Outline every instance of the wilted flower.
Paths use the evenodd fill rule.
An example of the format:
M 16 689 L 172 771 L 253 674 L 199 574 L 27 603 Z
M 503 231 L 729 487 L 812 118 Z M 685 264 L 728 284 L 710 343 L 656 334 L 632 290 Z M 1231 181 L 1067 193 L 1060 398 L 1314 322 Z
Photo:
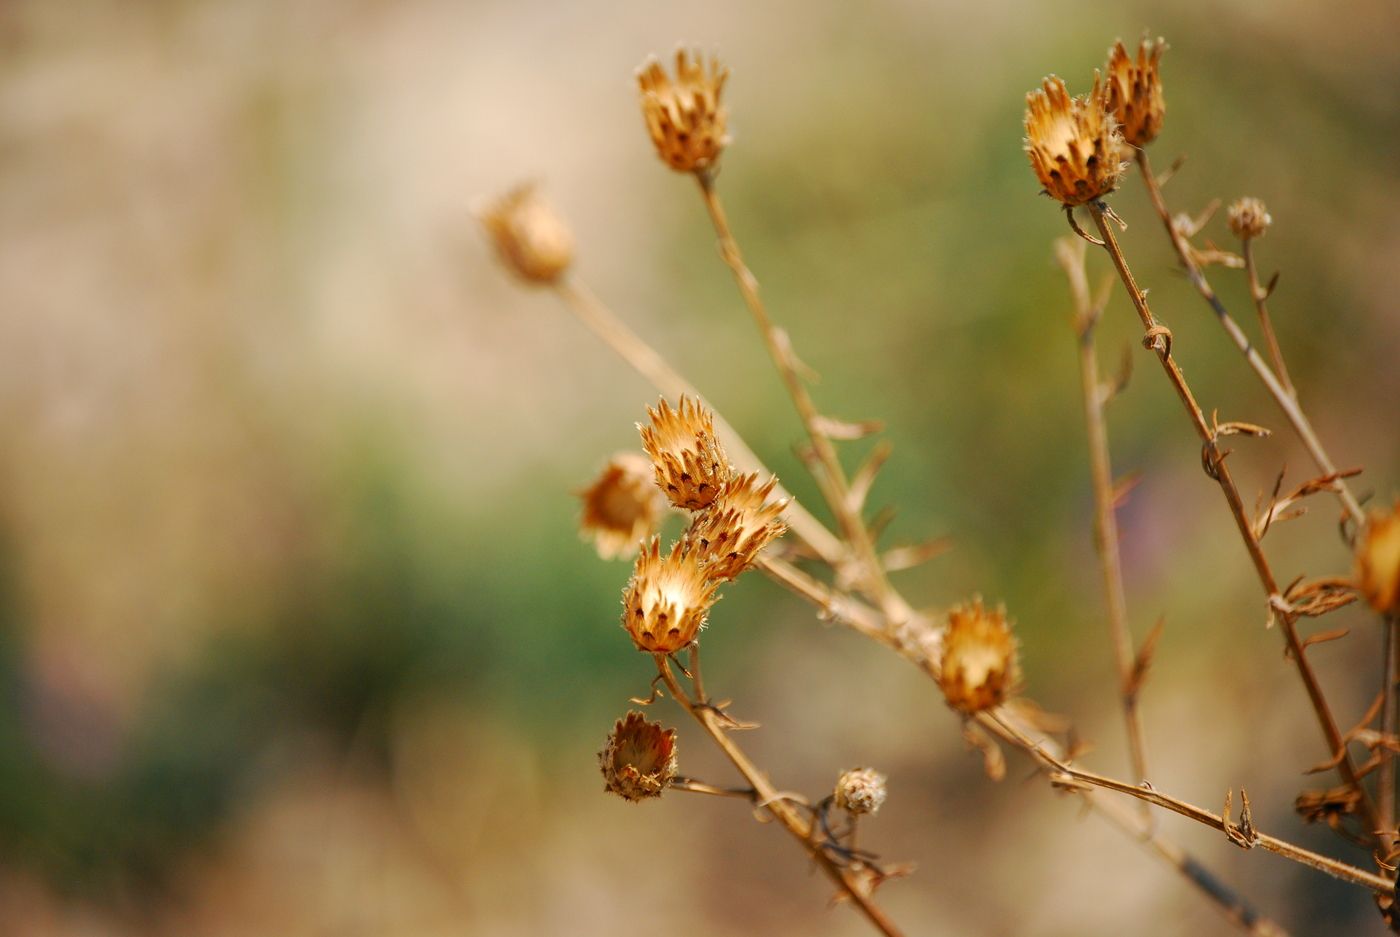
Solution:
M 694 553 L 685 551 L 678 542 L 667 555 L 660 554 L 659 539 L 654 538 L 649 546 L 644 546 L 637 557 L 633 574 L 624 590 L 622 623 L 639 650 L 652 653 L 672 653 L 689 645 L 703 627 L 709 609 L 716 599 L 717 582 L 707 576 Z
M 787 500 L 768 500 L 777 482 L 775 477 L 760 485 L 757 473 L 732 477 L 722 488 L 718 497 L 709 508 L 696 516 L 684 538 L 686 548 L 695 552 L 710 578 L 729 582 L 750 567 L 763 547 L 787 531 L 779 517 L 788 504 Z
M 560 277 L 572 261 L 574 244 L 572 235 L 564 221 L 538 193 L 533 185 L 527 184 L 514 189 L 480 211 L 480 219 L 492 238 L 503 262 L 525 280 L 538 283 L 552 283 Z
M 1062 80 L 1053 76 L 1045 79 L 1042 88 L 1028 94 L 1025 121 L 1026 136 L 1024 146 L 1032 166 L 1046 193 L 1066 205 L 1073 207 L 1102 197 L 1116 189 L 1126 165 L 1122 158 L 1123 141 L 1114 118 L 1107 110 L 1107 96 L 1104 84 L 1096 73 L 1094 87 L 1088 96 L 1076 98 L 1070 96 Z
M 1120 39 L 1111 49 L 1106 67 L 1107 108 L 1118 121 L 1122 135 L 1127 143 L 1137 147 L 1145 146 L 1157 137 L 1163 123 L 1165 107 L 1159 70 L 1160 59 L 1167 46 L 1161 38 L 1154 41 L 1145 39 L 1140 44 L 1136 59 L 1132 58 Z
M 587 539 L 592 539 L 601 558 L 612 559 L 628 553 L 656 532 L 666 507 L 666 500 L 654 483 L 651 461 L 639 453 L 625 452 L 614 455 L 591 485 L 578 493 L 583 502 L 580 524 L 581 534 Z
M 887 794 L 885 776 L 869 768 L 855 768 L 844 771 L 839 777 L 834 790 L 834 800 L 837 807 L 855 815 L 876 813 L 884 802 Z
M 647 721 L 641 712 L 632 711 L 616 722 L 604 748 L 598 755 L 607 790 L 633 802 L 659 796 L 676 775 L 677 761 L 675 731 Z
M 642 110 L 648 131 L 661 159 L 677 171 L 691 172 L 711 167 L 729 141 L 726 131 L 726 110 L 719 100 L 728 73 L 713 56 L 707 65 L 697 52 L 692 62 L 683 48 L 676 52 L 676 76 L 673 81 L 655 59 L 648 59 L 637 73 L 641 94 Z
M 1358 541 L 1356 553 L 1356 586 L 1370 605 L 1378 612 L 1400 614 L 1400 499 L 1390 511 L 1372 511 Z
M 695 401 L 682 396 L 677 410 L 672 410 L 664 397 L 656 410 L 648 409 L 650 425 L 638 424 L 645 450 L 652 460 L 657 484 L 676 507 L 694 511 L 708 507 L 718 496 L 721 488 L 731 477 L 732 471 L 714 430 L 713 414 Z
M 969 604 L 956 607 L 949 612 L 939 682 L 948 703 L 954 709 L 971 714 L 999 705 L 1009 697 L 1019 679 L 1015 641 L 1003 609 L 986 610 L 979 597 Z
M 1251 197 L 1244 197 L 1231 204 L 1228 210 L 1228 223 L 1231 231 L 1243 241 L 1264 236 L 1272 220 L 1262 200 Z

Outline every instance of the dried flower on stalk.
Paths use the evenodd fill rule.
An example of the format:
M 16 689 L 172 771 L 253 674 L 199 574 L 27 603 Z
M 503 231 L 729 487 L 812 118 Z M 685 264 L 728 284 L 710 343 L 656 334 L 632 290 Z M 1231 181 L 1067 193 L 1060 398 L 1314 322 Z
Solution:
M 1400 499 L 1391 510 L 1372 512 L 1358 542 L 1356 553 L 1356 586 L 1371 607 L 1381 613 L 1400 614 Z
M 1144 147 L 1158 136 L 1163 122 L 1165 107 L 1159 70 L 1159 61 L 1167 46 L 1161 38 L 1154 40 L 1142 40 L 1135 60 L 1120 40 L 1111 49 L 1106 67 L 1107 107 L 1119 123 L 1122 135 L 1126 142 L 1136 147 Z
M 641 712 L 632 711 L 616 722 L 604 748 L 598 755 L 607 790 L 633 802 L 660 795 L 677 773 L 677 760 L 675 731 L 647 721 Z
M 684 48 L 676 52 L 676 76 L 673 81 L 655 59 L 649 59 L 637 72 L 643 113 L 648 131 L 661 159 L 678 172 L 692 172 L 710 167 L 730 141 L 726 131 L 726 109 L 719 101 L 728 73 L 713 56 L 707 65 L 697 52 L 692 63 Z
M 1341 830 L 1345 817 L 1357 813 L 1361 800 L 1361 791 L 1349 785 L 1344 785 L 1326 790 L 1306 790 L 1298 795 L 1295 801 L 1295 810 L 1307 823 L 1324 822 L 1334 831 Z
M 622 623 L 639 650 L 651 653 L 673 653 L 689 645 L 703 627 L 709 609 L 716 599 L 717 582 L 708 577 L 694 554 L 685 550 L 678 542 L 667 555 L 661 555 L 658 539 L 654 537 L 649 547 L 644 546 L 637 558 L 632 576 L 624 590 Z
M 654 484 L 651 461 L 639 453 L 625 452 L 614 455 L 591 485 L 577 494 L 583 502 L 579 529 L 584 538 L 593 540 L 600 558 L 613 559 L 628 553 L 642 541 L 655 534 L 666 507 L 666 501 Z
M 555 282 L 572 262 L 574 244 L 572 235 L 566 223 L 538 193 L 533 185 L 527 184 L 514 189 L 479 211 L 480 219 L 492 238 L 503 262 L 526 281 L 545 284 Z
M 771 478 L 760 486 L 757 473 L 734 477 L 723 486 L 718 497 L 710 507 L 696 516 L 684 538 L 686 548 L 696 553 L 708 576 L 716 580 L 731 581 L 751 566 L 762 549 L 788 529 L 779 518 L 789 502 L 785 500 L 768 501 L 778 480 Z
M 1024 146 L 1032 166 L 1046 193 L 1067 206 L 1074 207 L 1102 197 L 1116 189 L 1126 166 L 1122 159 L 1123 143 L 1114 118 L 1107 110 L 1107 92 L 1101 79 L 1096 73 L 1094 87 L 1088 96 L 1075 98 L 1070 96 L 1062 80 L 1053 76 L 1044 79 L 1042 88 L 1028 93 L 1025 120 L 1026 136 Z
M 1251 197 L 1244 197 L 1231 204 L 1228 210 L 1228 223 L 1231 231 L 1241 240 L 1248 240 L 1264 236 L 1272 220 L 1262 200 Z
M 970 714 L 1000 705 L 1009 697 L 1019 679 L 1016 644 L 1003 609 L 986 610 L 978 597 L 969 604 L 953 608 L 950 612 L 944 640 L 943 656 L 939 682 L 947 703 L 956 710 Z
M 855 768 L 844 771 L 839 777 L 834 790 L 834 800 L 837 807 L 854 815 L 875 814 L 885 801 L 887 794 L 885 776 L 869 768 Z
M 652 460 L 657 484 L 675 507 L 693 511 L 704 509 L 714 502 L 722 487 L 731 478 L 732 470 L 714 432 L 713 414 L 694 401 L 682 396 L 677 410 L 672 410 L 664 397 L 656 410 L 648 409 L 650 425 L 638 424 L 645 450 Z

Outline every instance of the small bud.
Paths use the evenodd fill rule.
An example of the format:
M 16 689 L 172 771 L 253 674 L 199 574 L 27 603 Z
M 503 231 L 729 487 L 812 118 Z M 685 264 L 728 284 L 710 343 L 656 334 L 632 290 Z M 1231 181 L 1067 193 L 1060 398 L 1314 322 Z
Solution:
M 686 548 L 696 553 L 708 576 L 716 580 L 731 581 L 751 566 L 762 549 L 788 529 L 779 518 L 788 504 L 786 500 L 768 501 L 778 480 L 771 478 L 760 486 L 757 473 L 730 478 L 710 507 L 696 516 L 684 538 Z
M 644 545 L 637 558 L 632 576 L 624 590 L 622 624 L 640 651 L 668 655 L 691 644 L 704 626 L 708 611 L 717 598 L 716 593 L 719 583 L 708 578 L 694 553 L 688 552 L 678 542 L 665 557 L 659 552 L 659 539 L 653 538 L 649 547 Z
M 1126 167 L 1123 161 L 1123 140 L 1113 116 L 1107 112 L 1107 92 L 1098 73 L 1090 95 L 1076 98 L 1070 96 L 1062 80 L 1053 76 L 1045 79 L 1042 88 L 1027 94 L 1024 148 L 1045 193 L 1071 208 L 1100 198 L 1116 189 Z
M 600 558 L 613 559 L 628 554 L 641 542 L 656 533 L 666 506 L 666 500 L 654 483 L 651 461 L 639 453 L 625 452 L 614 455 L 591 485 L 577 494 L 583 502 L 580 524 L 581 536 L 593 540 Z
M 732 470 L 714 431 L 713 414 L 694 401 L 682 396 L 677 410 L 672 410 L 663 397 L 657 410 L 647 409 L 650 425 L 638 424 L 645 450 L 652 460 L 657 484 L 675 507 L 693 511 L 704 509 L 714 502 L 722 487 L 731 478 Z
M 948 704 L 958 711 L 971 714 L 1000 705 L 1010 696 L 1019 678 L 1015 641 L 1003 609 L 988 610 L 983 607 L 981 599 L 976 597 L 971 604 L 955 607 L 949 612 L 939 682 Z
M 1372 511 L 1358 541 L 1356 556 L 1356 586 L 1373 609 L 1383 614 L 1400 614 L 1400 500 L 1390 511 Z
M 696 52 L 693 63 L 683 48 L 676 52 L 676 75 L 674 82 L 655 59 L 648 59 L 637 72 L 643 116 L 659 157 L 676 171 L 691 172 L 708 168 L 716 161 L 730 140 L 726 132 L 726 109 L 719 101 L 728 73 L 713 56 L 706 70 L 704 59 Z
M 647 721 L 641 712 L 632 711 L 616 722 L 604 748 L 598 755 L 606 790 L 634 802 L 661 795 L 677 774 L 677 760 L 675 731 Z
M 543 284 L 556 282 L 572 262 L 574 241 L 566 223 L 538 193 L 531 183 L 514 189 L 480 211 L 480 219 L 492 238 L 502 262 L 526 281 Z
M 1244 197 L 1231 204 L 1228 210 L 1228 224 L 1232 232 L 1243 241 L 1264 236 L 1272 220 L 1263 202 L 1256 198 Z
M 1106 71 L 1107 79 L 1107 107 L 1119 124 L 1123 137 L 1128 144 L 1137 147 L 1144 147 L 1158 136 L 1163 122 L 1165 107 L 1159 71 L 1159 61 L 1167 46 L 1161 38 L 1154 41 L 1145 39 L 1140 43 L 1136 59 L 1132 58 L 1120 40 L 1110 50 Z
M 885 801 L 887 794 L 885 776 L 869 768 L 855 768 L 844 771 L 839 777 L 834 790 L 834 800 L 837 807 L 853 815 L 872 814 L 876 813 Z

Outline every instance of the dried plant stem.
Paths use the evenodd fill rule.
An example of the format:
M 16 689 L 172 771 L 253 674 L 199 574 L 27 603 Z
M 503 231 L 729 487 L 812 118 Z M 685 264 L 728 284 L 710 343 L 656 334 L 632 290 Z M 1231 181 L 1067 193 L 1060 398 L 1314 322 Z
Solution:
M 799 814 L 734 742 L 720 724 L 714 710 L 693 702 L 675 677 L 665 656 L 657 655 L 657 664 L 661 675 L 673 697 L 697 721 L 750 785 L 759 803 L 801 844 L 823 871 L 866 917 L 875 928 L 888 937 L 900 937 L 901 932 L 871 900 L 849 871 L 838 865 L 814 842 L 812 821 Z
M 1387 849 L 1393 848 L 1396 841 L 1395 818 L 1396 797 L 1395 780 L 1395 754 L 1389 742 L 1396 734 L 1396 683 L 1400 665 L 1400 614 L 1390 614 L 1383 621 L 1383 639 L 1386 682 L 1383 695 L 1381 719 L 1381 731 L 1386 743 L 1379 746 L 1377 753 L 1379 759 L 1377 789 L 1378 809 L 1382 825 L 1381 836 Z
M 1181 400 L 1203 444 L 1203 457 L 1210 473 L 1220 486 L 1268 599 L 1271 612 L 1276 614 L 1287 648 L 1307 692 L 1332 756 L 1338 758 L 1338 769 L 1344 781 L 1358 792 L 1361 801 L 1359 808 L 1366 831 L 1382 829 L 1375 806 L 1358 773 L 1296 629 L 1296 615 L 1283 597 L 1257 537 L 1225 458 L 1218 446 L 1215 432 L 1205 418 L 1172 354 L 1169 335 L 1155 319 L 1129 268 L 1107 219 L 1106 207 L 1101 201 L 1089 205 L 1091 214 L 1103 240 L 1103 245 L 1122 281 L 1144 326 L 1146 343 L 1154 350 L 1166 376 Z
M 1269 291 L 1262 287 L 1259 280 L 1252 248 L 1252 238 L 1245 237 L 1242 241 L 1241 251 L 1243 256 L 1251 297 L 1255 305 L 1262 332 L 1264 336 L 1274 371 L 1283 387 L 1292 398 L 1297 399 L 1297 391 L 1288 372 L 1272 323 L 1267 306 Z

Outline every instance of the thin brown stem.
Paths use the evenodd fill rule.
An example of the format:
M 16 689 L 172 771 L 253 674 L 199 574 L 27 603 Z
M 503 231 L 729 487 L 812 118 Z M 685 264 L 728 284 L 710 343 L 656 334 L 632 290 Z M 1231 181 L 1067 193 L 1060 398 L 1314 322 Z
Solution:
M 1253 239 L 1245 236 L 1242 240 L 1241 246 L 1250 292 L 1270 356 L 1273 369 L 1283 387 L 1293 399 L 1297 400 L 1297 390 L 1290 377 L 1275 333 L 1267 306 L 1269 291 L 1260 285 L 1252 247 Z
M 1383 622 L 1385 673 L 1385 683 L 1382 702 L 1381 729 L 1384 740 L 1377 753 L 1379 759 L 1377 787 L 1378 808 L 1381 825 L 1381 837 L 1387 849 L 1393 848 L 1396 840 L 1396 816 L 1395 755 L 1391 743 L 1395 736 L 1397 719 L 1396 706 L 1396 683 L 1400 665 L 1400 614 L 1390 614 Z

